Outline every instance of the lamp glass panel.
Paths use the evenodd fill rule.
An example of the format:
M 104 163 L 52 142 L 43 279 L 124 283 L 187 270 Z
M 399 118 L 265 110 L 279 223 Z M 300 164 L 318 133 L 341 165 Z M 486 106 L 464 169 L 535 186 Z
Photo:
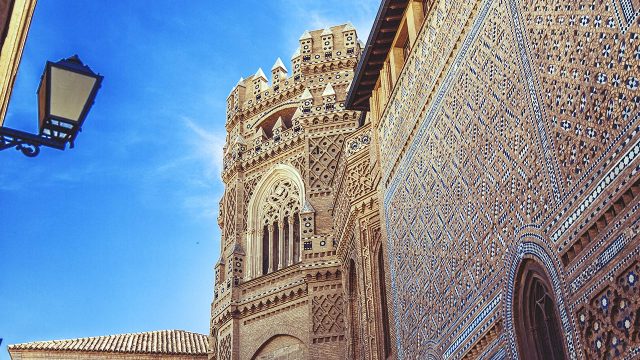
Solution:
M 78 122 L 86 103 L 97 80 L 97 78 L 55 67 L 51 67 L 51 84 L 50 107 L 50 114 L 54 116 L 66 119 L 74 122 Z
M 38 107 L 39 129 L 42 131 L 44 124 L 45 119 L 47 114 L 46 113 L 47 86 L 48 72 L 45 71 L 38 90 Z

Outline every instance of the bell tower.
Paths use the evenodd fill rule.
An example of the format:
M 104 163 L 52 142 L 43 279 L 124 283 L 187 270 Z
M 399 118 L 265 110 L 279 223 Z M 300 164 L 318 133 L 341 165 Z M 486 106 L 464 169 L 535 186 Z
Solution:
M 223 236 L 221 257 L 216 268 L 216 281 L 211 313 L 210 358 L 224 360 L 267 359 L 277 355 L 298 359 L 309 358 L 344 359 L 346 347 L 342 275 L 336 253 L 332 216 L 336 169 L 342 157 L 345 137 L 358 129 L 360 112 L 344 109 L 344 102 L 361 49 L 356 40 L 355 30 L 349 23 L 319 30 L 307 31 L 300 37 L 300 46 L 292 56 L 292 75 L 279 57 L 271 68 L 271 84 L 261 69 L 237 84 L 227 99 L 227 142 L 225 146 L 223 178 L 225 191 L 220 208 L 219 222 Z M 342 41 L 342 36 L 352 36 L 352 42 Z

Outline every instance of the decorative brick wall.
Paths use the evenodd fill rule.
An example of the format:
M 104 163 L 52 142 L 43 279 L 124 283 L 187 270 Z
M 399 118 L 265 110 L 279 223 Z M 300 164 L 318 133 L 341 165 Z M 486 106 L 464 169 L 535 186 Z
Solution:
M 460 358 L 471 352 L 483 357 L 497 356 L 518 357 L 513 322 L 513 296 L 518 264 L 527 257 L 543 264 L 551 279 L 567 352 L 570 358 L 631 358 L 640 354 L 640 338 L 624 324 L 638 317 L 638 285 L 628 280 L 636 271 L 640 240 L 637 235 L 640 152 L 638 13 L 640 7 L 634 1 L 516 0 L 480 0 L 457 2 L 440 0 L 432 5 L 376 129 L 383 190 L 384 224 L 388 240 L 398 351 L 399 358 Z

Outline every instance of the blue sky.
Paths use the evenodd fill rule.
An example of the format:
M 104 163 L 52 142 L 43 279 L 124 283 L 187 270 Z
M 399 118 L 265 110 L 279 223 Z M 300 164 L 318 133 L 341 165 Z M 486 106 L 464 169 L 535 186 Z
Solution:
M 31 159 L 12 149 L 0 152 L 0 337 L 4 338 L 0 359 L 9 359 L 5 345 L 14 343 L 178 328 L 207 334 L 214 268 L 219 252 L 218 205 L 223 189 L 219 174 L 224 135 L 224 106 L 227 95 L 240 76 L 251 75 L 261 66 L 267 73 L 279 55 L 290 69 L 289 60 L 303 31 L 352 21 L 364 42 L 380 2 L 376 0 L 184 1 L 157 0 L 115 1 L 39 0 L 4 126 L 36 132 L 36 91 L 45 60 L 57 60 L 75 54 L 106 78 L 73 150 L 43 149 L 39 157 Z

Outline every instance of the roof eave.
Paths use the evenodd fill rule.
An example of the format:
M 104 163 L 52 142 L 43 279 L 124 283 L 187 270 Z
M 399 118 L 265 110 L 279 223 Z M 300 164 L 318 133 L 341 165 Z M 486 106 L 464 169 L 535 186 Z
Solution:
M 378 39 L 380 38 L 381 30 L 386 21 L 385 17 L 393 5 L 393 11 L 402 7 L 402 12 L 407 7 L 409 0 L 383 0 L 379 8 L 361 58 L 356 68 L 354 79 L 351 84 L 345 102 L 345 107 L 351 110 L 370 111 L 369 101 L 368 101 L 374 88 L 369 86 L 362 88 L 361 84 L 373 55 L 373 50 L 377 47 L 384 48 L 388 45 L 380 45 L 376 44 Z M 398 26 L 390 32 L 395 36 L 400 24 L 398 20 Z M 388 31 L 386 36 L 388 37 L 390 33 Z M 391 45 L 390 43 L 387 48 L 390 49 Z

